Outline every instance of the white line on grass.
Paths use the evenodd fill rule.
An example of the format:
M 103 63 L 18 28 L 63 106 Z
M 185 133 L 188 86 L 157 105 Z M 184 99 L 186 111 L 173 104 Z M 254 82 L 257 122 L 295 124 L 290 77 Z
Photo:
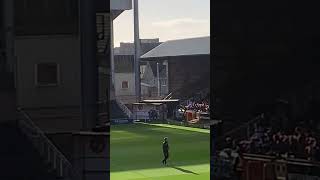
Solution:
M 155 124 L 147 123 L 139 122 L 136 124 L 142 124 L 146 125 L 155 126 L 169 128 L 184 130 L 189 131 L 202 133 L 206 133 L 209 134 L 210 132 L 210 130 L 206 129 L 196 128 L 181 126 L 174 125 L 162 124 Z

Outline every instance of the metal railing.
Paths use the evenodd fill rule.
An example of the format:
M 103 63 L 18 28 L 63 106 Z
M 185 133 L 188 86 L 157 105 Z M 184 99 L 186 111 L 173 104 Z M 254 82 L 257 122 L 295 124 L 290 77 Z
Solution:
M 47 162 L 51 169 L 55 171 L 57 177 L 66 178 L 77 180 L 81 178 L 80 173 L 74 169 L 73 165 L 71 163 L 58 149 L 38 126 L 34 123 L 29 115 L 25 112 L 22 109 L 18 108 L 18 112 L 22 117 L 23 118 L 18 118 L 18 126 L 21 130 L 27 137 L 32 143 L 33 145 L 38 151 L 42 157 L 46 159 L 46 164 Z
M 165 100 L 173 98 L 172 97 L 172 92 L 170 93 L 164 98 L 163 99 Z
M 243 138 L 245 137 L 247 139 L 252 135 L 255 123 L 256 123 L 260 120 L 260 116 L 257 116 L 249 121 L 241 125 L 240 125 L 233 129 L 223 134 L 222 136 L 218 137 L 217 138 L 216 142 L 221 146 L 223 146 L 224 141 L 226 137 L 230 136 L 231 137 L 235 137 L 239 138 L 239 137 Z

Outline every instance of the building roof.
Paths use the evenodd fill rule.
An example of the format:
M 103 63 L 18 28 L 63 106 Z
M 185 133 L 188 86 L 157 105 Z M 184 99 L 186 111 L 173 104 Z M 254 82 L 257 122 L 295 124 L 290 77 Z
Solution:
M 121 43 L 119 48 L 114 48 L 114 61 L 115 73 L 133 73 L 134 71 L 134 44 L 132 43 Z M 143 54 L 149 51 L 160 44 L 158 37 L 157 39 L 140 39 L 141 43 L 141 54 Z M 141 61 L 140 65 L 143 65 L 147 63 L 146 61 L 144 62 Z
M 210 36 L 206 36 L 208 37 L 201 37 L 185 39 L 167 41 L 163 43 L 141 56 L 141 59 L 151 58 L 168 57 L 176 56 L 195 55 L 209 55 L 210 53 Z
M 128 10 L 132 9 L 132 1 L 130 0 L 111 0 L 110 3 L 111 10 Z
M 142 55 L 148 52 L 161 44 L 163 42 L 159 42 L 159 38 L 155 38 L 157 39 L 140 39 L 140 55 Z M 114 50 L 114 55 L 134 55 L 135 53 L 135 47 L 134 43 L 127 43 L 121 42 L 120 45 L 120 47 L 115 47 Z
M 130 0 L 111 0 L 110 3 L 111 14 L 112 20 L 113 20 L 119 16 L 123 11 L 127 10 L 131 10 L 132 8 L 132 1 Z

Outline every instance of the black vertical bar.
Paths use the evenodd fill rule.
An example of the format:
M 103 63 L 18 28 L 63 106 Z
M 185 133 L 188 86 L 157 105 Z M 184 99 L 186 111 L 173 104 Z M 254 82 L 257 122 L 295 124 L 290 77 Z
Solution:
M 3 0 L 3 6 L 4 20 L 4 28 L 6 43 L 5 41 L 6 51 L 6 68 L 7 72 L 9 72 L 13 73 L 14 55 L 14 31 L 14 1 L 12 0 Z
M 216 149 L 215 144 L 215 129 L 214 131 L 215 126 L 213 125 L 211 126 L 210 127 L 210 179 L 213 179 L 213 173 L 212 169 L 214 168 L 213 160 L 215 159 L 213 159 L 215 152 Z
M 6 65 L 5 56 L 5 51 L 4 53 L 5 45 L 5 33 L 4 26 L 5 28 L 4 17 L 5 17 L 4 14 L 5 14 L 4 11 L 4 1 L 0 1 L 0 11 L 1 9 L 0 16 L 0 72 L 4 72 L 5 70 Z
M 81 61 L 81 102 L 82 124 L 82 128 L 85 130 L 89 130 L 93 128 L 97 120 L 98 108 L 97 102 L 98 100 L 98 65 L 96 56 L 96 52 L 97 47 L 96 42 L 96 13 L 95 0 L 79 0 L 80 4 L 80 27 Z

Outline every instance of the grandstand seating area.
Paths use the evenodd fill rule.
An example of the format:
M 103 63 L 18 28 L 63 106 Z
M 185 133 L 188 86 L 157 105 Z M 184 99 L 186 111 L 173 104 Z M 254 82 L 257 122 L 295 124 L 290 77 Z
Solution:
M 318 141 L 318 137 L 310 130 L 304 128 L 296 127 L 293 131 L 292 129 L 288 130 L 283 130 L 272 132 L 272 129 L 260 126 L 256 128 L 256 132 L 247 140 L 239 142 L 239 148 L 240 152 L 246 152 L 248 153 L 263 154 L 281 156 L 296 158 L 307 158 L 305 159 L 320 161 L 320 151 Z
M 182 102 L 177 108 L 176 118 L 183 121 L 187 121 L 187 122 L 192 124 L 204 122 L 210 120 L 210 111 L 209 100 L 210 94 L 208 91 L 206 94 L 200 93 Z
M 319 172 L 320 166 L 319 121 L 318 123 L 319 115 L 318 111 L 320 99 L 316 82 L 311 82 L 305 85 L 281 94 L 282 99 L 278 97 L 267 102 L 261 102 L 252 109 L 252 113 L 248 115 L 248 120 L 246 121 L 233 114 L 232 118 L 229 120 L 224 116 L 219 131 L 215 136 L 214 145 L 212 145 L 216 150 L 211 159 L 213 167 L 212 171 L 221 176 L 228 177 L 237 176 L 240 180 L 255 179 L 275 179 L 283 178 L 287 180 L 298 179 L 316 179 L 320 176 Z
M 214 171 L 221 171 L 221 166 L 224 171 L 219 173 L 222 176 L 237 176 L 241 179 L 247 179 L 249 175 L 255 178 L 259 177 L 264 179 L 268 179 L 265 175 L 265 171 L 270 171 L 270 177 L 279 177 L 281 176 L 286 178 L 291 177 L 299 177 L 307 171 L 310 172 L 307 176 L 311 178 L 320 175 L 316 173 L 314 169 L 320 170 L 320 160 L 319 131 L 313 121 L 308 120 L 315 118 L 314 113 L 310 109 L 305 111 L 303 118 L 299 118 L 293 121 L 285 106 L 276 106 L 273 110 L 267 109 L 256 117 L 251 120 L 231 129 L 230 131 L 226 131 L 215 139 L 215 146 L 218 150 L 212 157 L 212 162 L 214 167 Z M 249 166 L 253 166 L 258 167 L 261 165 L 261 171 L 257 167 L 257 172 L 250 170 Z M 277 172 L 277 166 L 283 166 L 285 172 Z M 287 101 L 282 103 L 289 105 Z
M 203 99 L 201 100 L 195 101 L 193 100 L 189 101 L 187 105 L 183 107 L 187 110 L 190 110 L 198 112 L 209 112 L 209 104 L 208 99 Z
M 311 129 L 305 124 L 300 124 L 292 128 L 282 128 L 279 126 L 271 126 L 268 122 L 277 120 L 273 119 L 269 119 L 264 116 L 264 114 L 262 114 L 247 123 L 244 123 L 243 127 L 236 128 L 226 133 L 221 137 L 217 139 L 220 140 L 224 138 L 223 146 L 218 147 L 221 149 L 232 149 L 241 153 L 248 153 L 261 154 L 283 156 L 296 158 L 294 157 L 316 160 L 320 161 L 320 156 L 319 135 L 316 130 Z M 242 132 L 247 131 L 244 133 Z

